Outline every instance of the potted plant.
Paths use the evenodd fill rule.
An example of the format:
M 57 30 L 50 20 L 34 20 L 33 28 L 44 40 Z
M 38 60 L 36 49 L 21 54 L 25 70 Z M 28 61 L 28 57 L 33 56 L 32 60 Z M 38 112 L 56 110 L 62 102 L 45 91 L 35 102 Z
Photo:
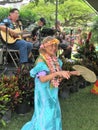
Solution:
M 18 87 L 17 78 L 14 76 L 10 76 L 2 75 L 2 77 L 0 79 L 0 113 L 1 117 L 0 118 L 2 123 L 5 124 L 4 121 L 6 122 L 10 121 L 11 116 L 11 111 L 15 110 L 14 109 L 14 103 L 13 101 L 16 94 L 19 89 Z M 9 115 L 10 117 L 8 117 Z
M 84 80 L 82 76 L 71 76 L 70 79 L 66 80 L 68 79 L 63 79 L 59 87 L 60 87 L 60 92 L 59 90 L 60 97 L 64 98 L 68 98 L 70 93 L 78 92 L 79 90 L 79 88 L 83 88 L 87 86 L 88 86 L 87 83 L 88 82 Z M 74 70 L 73 67 L 74 65 L 81 64 L 81 62 L 77 60 L 74 60 L 74 61 L 70 59 L 70 60 L 65 59 L 67 58 L 62 57 L 61 58 L 63 62 L 62 70 L 63 69 L 64 70 L 73 71 Z
M 18 84 L 20 92 L 18 94 L 17 99 L 16 112 L 19 114 L 24 114 L 30 110 L 30 106 L 34 105 L 33 104 L 33 97 L 34 85 L 34 81 L 32 77 L 31 79 L 29 72 L 31 68 L 31 66 L 26 65 L 22 65 L 16 70 L 16 74 L 15 75 L 18 79 Z

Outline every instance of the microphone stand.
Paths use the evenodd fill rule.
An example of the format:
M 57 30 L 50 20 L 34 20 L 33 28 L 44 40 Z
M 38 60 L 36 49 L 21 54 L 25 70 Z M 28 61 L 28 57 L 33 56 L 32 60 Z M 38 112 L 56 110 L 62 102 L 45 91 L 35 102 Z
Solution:
M 38 34 L 39 46 L 41 45 L 41 27 L 39 27 L 38 33 L 40 34 Z
M 8 44 L 7 46 L 8 38 L 8 23 L 5 23 L 6 29 L 6 36 L 5 47 L 3 48 L 5 52 L 3 59 L 4 65 L 5 67 L 2 73 L 1 74 L 1 75 L 5 74 L 8 69 L 7 64 L 8 64 L 7 61 L 8 49 Z
M 32 32 L 32 36 L 34 36 L 32 37 L 37 36 L 37 38 L 38 42 L 36 43 L 35 43 L 34 47 L 38 49 L 39 49 L 39 48 L 41 44 L 41 27 L 39 26 L 35 28 L 34 29 Z

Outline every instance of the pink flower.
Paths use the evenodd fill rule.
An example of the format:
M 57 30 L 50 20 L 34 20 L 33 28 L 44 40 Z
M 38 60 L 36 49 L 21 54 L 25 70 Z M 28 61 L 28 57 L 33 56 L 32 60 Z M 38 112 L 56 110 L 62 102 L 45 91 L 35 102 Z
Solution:
M 19 97 L 19 92 L 16 92 L 15 97 L 15 98 Z

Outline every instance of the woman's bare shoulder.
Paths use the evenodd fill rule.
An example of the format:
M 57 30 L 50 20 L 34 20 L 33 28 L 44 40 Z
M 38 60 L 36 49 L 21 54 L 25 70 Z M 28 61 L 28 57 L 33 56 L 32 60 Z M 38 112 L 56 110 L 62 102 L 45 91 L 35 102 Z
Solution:
M 38 58 L 37 61 L 37 63 L 42 62 L 43 62 L 43 59 L 42 58 Z

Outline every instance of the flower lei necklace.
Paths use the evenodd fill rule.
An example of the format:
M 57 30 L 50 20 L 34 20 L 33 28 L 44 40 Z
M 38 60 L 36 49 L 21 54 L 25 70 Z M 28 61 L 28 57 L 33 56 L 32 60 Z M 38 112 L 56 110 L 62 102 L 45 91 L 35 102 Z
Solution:
M 51 74 L 52 73 L 53 73 L 61 70 L 60 66 L 58 62 L 58 60 L 56 56 L 52 56 L 52 57 L 47 54 L 44 55 L 40 54 L 40 55 L 44 60 L 49 68 Z M 60 77 L 57 77 L 53 78 L 50 82 L 52 87 L 55 86 L 53 87 L 58 87 L 61 80 L 61 78 Z

